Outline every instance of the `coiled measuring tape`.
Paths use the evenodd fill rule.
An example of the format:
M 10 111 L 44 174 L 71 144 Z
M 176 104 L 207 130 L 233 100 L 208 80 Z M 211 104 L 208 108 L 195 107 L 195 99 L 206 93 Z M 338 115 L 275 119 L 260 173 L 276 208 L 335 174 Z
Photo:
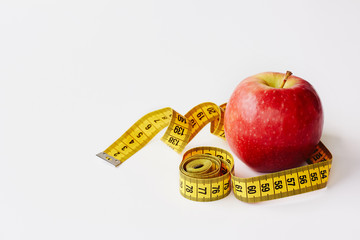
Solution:
M 308 165 L 282 171 L 249 178 L 242 178 L 234 175 L 234 159 L 230 153 L 222 149 L 214 147 L 200 147 L 191 149 L 186 152 L 180 165 L 180 193 L 187 199 L 198 201 L 212 201 L 226 197 L 232 189 L 236 198 L 245 202 L 256 202 L 280 198 L 316 190 L 325 187 L 327 184 L 332 162 L 332 156 L 328 149 L 320 142 L 311 156 L 307 161 Z M 134 124 L 118 139 L 105 150 L 96 155 L 117 167 L 142 148 L 161 130 L 168 127 L 161 140 L 177 152 L 181 153 L 187 145 L 206 124 L 211 123 L 211 133 L 225 139 L 224 123 L 225 103 L 219 106 L 213 103 L 207 102 L 196 106 L 183 116 L 171 108 L 164 108 L 147 114 L 141 118 Z

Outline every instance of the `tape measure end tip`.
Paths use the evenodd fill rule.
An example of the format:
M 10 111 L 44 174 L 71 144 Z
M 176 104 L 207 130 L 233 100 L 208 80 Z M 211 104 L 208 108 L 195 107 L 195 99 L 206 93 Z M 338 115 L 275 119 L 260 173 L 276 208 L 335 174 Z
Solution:
M 97 154 L 95 155 L 116 167 L 119 166 L 122 162 L 119 160 L 109 155 L 104 152 L 101 152 Z

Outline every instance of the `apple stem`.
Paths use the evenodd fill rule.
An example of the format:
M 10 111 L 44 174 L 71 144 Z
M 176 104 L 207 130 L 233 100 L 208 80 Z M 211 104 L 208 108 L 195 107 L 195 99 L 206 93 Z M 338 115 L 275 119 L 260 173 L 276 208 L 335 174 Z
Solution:
M 283 88 L 287 80 L 292 74 L 292 72 L 288 71 L 287 71 L 284 78 L 281 86 L 279 87 L 282 88 Z

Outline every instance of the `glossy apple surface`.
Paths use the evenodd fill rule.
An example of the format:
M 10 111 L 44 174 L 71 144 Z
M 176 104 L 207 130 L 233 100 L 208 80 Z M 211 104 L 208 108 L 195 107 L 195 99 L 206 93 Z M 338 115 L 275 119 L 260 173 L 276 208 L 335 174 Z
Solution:
M 320 98 L 310 83 L 296 76 L 290 76 L 285 83 L 285 85 L 281 88 L 285 74 L 281 73 L 266 72 L 255 75 L 244 80 L 237 86 L 226 106 L 225 119 L 225 130 L 226 138 L 232 151 L 244 162 L 253 169 L 260 172 L 273 172 L 287 169 L 299 166 L 311 155 L 319 141 L 322 133 L 323 123 L 323 112 Z

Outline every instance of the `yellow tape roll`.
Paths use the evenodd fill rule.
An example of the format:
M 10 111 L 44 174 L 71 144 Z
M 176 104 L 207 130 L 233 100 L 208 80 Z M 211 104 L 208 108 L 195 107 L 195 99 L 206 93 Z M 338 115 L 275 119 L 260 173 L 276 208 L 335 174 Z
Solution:
M 234 175 L 234 160 L 231 154 L 223 149 L 212 147 L 202 147 L 191 149 L 184 154 L 180 167 L 180 193 L 186 198 L 197 201 L 214 201 L 225 197 L 230 193 L 231 185 L 237 199 L 246 202 L 256 202 L 289 196 L 316 190 L 326 186 L 332 163 L 332 156 L 328 149 L 320 142 L 312 156 L 308 160 L 309 165 L 250 178 L 241 178 Z M 211 122 L 211 132 L 225 140 L 224 123 L 224 115 L 226 104 L 218 106 L 213 103 L 207 102 L 196 106 L 183 116 L 170 108 L 165 108 L 149 113 L 140 119 L 118 139 L 104 151 L 96 155 L 112 164 L 118 166 L 147 144 L 163 128 L 168 127 L 161 140 L 180 154 L 185 147 L 205 125 Z

